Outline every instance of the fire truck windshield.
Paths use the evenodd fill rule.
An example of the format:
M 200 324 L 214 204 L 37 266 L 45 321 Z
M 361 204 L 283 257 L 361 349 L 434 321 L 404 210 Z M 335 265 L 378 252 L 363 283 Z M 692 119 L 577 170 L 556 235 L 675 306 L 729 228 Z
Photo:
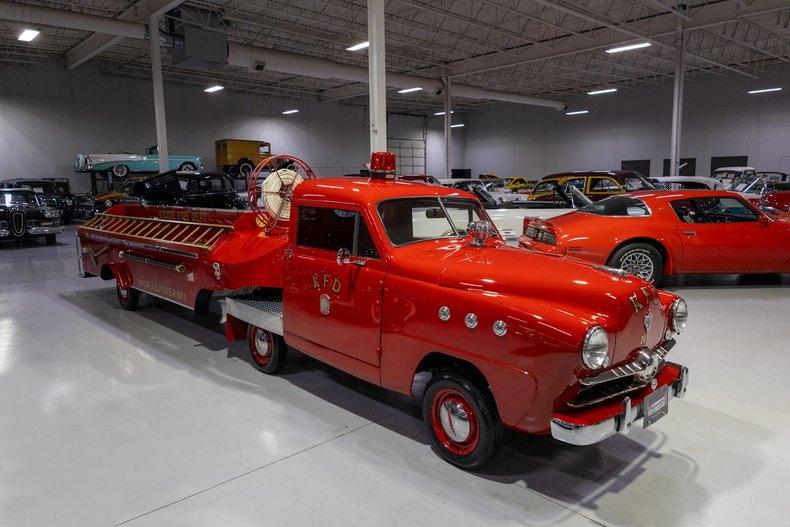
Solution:
M 378 211 L 391 243 L 396 246 L 422 241 L 465 236 L 467 224 L 474 221 L 491 221 L 476 201 L 462 198 L 419 197 L 421 198 L 406 198 L 383 201 L 378 206 Z

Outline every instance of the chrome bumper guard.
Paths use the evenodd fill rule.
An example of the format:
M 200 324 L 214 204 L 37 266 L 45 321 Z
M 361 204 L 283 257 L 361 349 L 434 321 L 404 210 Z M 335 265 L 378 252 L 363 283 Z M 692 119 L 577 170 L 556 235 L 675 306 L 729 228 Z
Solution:
M 594 444 L 599 442 L 618 433 L 628 434 L 634 422 L 643 417 L 643 411 L 642 404 L 636 406 L 632 405 L 630 397 L 625 397 L 622 403 L 622 410 L 620 414 L 592 425 L 580 425 L 564 421 L 560 419 L 552 419 L 550 426 L 552 437 L 560 441 L 574 445 L 583 446 Z M 687 367 L 679 365 L 680 375 L 670 386 L 669 392 L 670 398 L 684 398 L 688 382 L 689 372 Z
M 62 226 L 54 226 L 52 227 L 34 227 L 28 228 L 27 233 L 29 235 L 36 236 L 40 235 L 61 234 L 65 228 Z

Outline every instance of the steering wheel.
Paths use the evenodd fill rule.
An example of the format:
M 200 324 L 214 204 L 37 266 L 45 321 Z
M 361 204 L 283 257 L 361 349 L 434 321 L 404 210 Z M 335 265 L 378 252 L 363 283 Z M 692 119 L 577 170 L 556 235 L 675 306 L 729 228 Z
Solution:
M 250 208 L 256 216 L 256 222 L 268 234 L 274 230 L 280 220 L 288 222 L 290 215 L 290 208 L 294 190 L 304 179 L 315 179 L 316 175 L 310 166 L 300 159 L 290 155 L 277 155 L 268 157 L 260 162 L 250 175 L 248 187 L 248 199 Z M 259 189 L 258 183 L 262 172 L 277 166 L 277 161 L 289 160 L 288 168 L 280 168 L 272 172 L 263 180 Z

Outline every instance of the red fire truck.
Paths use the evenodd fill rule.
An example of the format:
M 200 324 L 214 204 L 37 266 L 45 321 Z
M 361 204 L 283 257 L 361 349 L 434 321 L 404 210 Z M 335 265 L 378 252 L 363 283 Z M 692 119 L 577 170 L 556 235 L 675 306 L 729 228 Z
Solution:
M 221 294 L 228 340 L 247 339 L 254 365 L 270 375 L 282 368 L 289 346 L 377 385 L 421 398 L 425 424 L 436 451 L 449 462 L 466 469 L 479 469 L 496 454 L 505 427 L 531 434 L 548 434 L 569 444 L 588 445 L 629 430 L 640 418 L 646 427 L 667 413 L 670 399 L 685 395 L 688 369 L 665 359 L 688 320 L 684 300 L 622 271 L 506 246 L 478 200 L 461 190 L 393 180 L 394 156 L 377 152 L 371 162 L 371 178 L 318 179 L 291 174 L 271 174 L 258 194 L 253 176 L 250 198 L 254 211 L 234 212 L 118 204 L 77 231 L 81 273 L 115 280 L 119 302 L 124 309 L 134 309 L 142 292 L 202 311 L 212 296 Z

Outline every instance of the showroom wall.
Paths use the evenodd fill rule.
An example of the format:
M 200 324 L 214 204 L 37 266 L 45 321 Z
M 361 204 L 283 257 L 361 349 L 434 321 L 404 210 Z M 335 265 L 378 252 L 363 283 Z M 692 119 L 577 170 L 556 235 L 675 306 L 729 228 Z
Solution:
M 571 116 L 549 109 L 512 105 L 493 106 L 458 116 L 465 123 L 464 164 L 474 173 L 493 172 L 501 176 L 521 175 L 535 178 L 555 171 L 620 168 L 622 160 L 651 159 L 651 176 L 662 176 L 663 159 L 669 157 L 673 81 L 669 80 L 661 85 L 640 84 L 637 89 L 622 89 L 614 94 L 568 98 L 570 109 L 590 109 L 587 115 Z M 760 169 L 790 172 L 790 65 L 771 67 L 754 79 L 732 74 L 727 77 L 704 75 L 685 83 L 684 119 L 681 157 L 697 158 L 696 174 L 709 176 L 711 156 L 748 155 L 750 164 Z M 771 86 L 785 86 L 782 92 L 749 96 L 745 91 Z
M 0 66 L 0 177 L 71 177 L 75 191 L 86 191 L 89 187 L 88 175 L 74 173 L 72 167 L 75 153 L 131 151 L 136 152 L 156 143 L 151 82 L 101 74 L 95 66 L 89 64 L 68 72 L 59 58 L 31 67 Z M 367 112 L 366 107 L 307 101 L 292 101 L 265 96 L 225 91 L 207 95 L 201 88 L 165 84 L 169 149 L 173 153 L 197 153 L 203 156 L 206 167 L 214 168 L 214 140 L 227 137 L 261 139 L 271 141 L 274 153 L 290 153 L 307 160 L 321 176 L 358 172 L 369 158 Z M 423 138 L 425 120 L 421 117 L 391 115 L 389 121 L 389 134 L 394 137 Z M 429 150 L 433 153 L 441 146 L 439 158 L 443 167 L 443 139 Z M 299 114 L 284 116 L 280 112 L 295 106 L 301 110 Z

